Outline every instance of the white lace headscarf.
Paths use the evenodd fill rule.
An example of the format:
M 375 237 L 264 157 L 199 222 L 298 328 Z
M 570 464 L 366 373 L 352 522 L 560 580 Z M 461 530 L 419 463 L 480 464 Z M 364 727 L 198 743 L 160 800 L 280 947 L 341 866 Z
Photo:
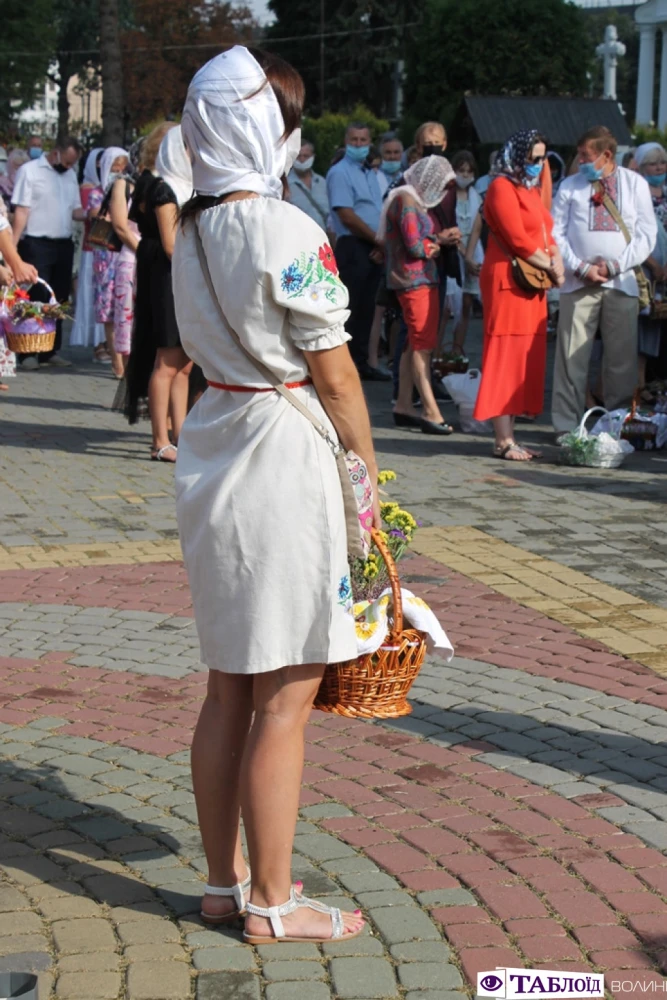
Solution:
M 192 166 L 184 145 L 181 127 L 177 125 L 166 133 L 161 143 L 156 160 L 155 171 L 170 186 L 176 197 L 179 207 L 191 198 L 193 193 L 193 179 Z
M 194 188 L 198 194 L 218 197 L 235 191 L 244 190 L 279 199 L 283 197 L 282 176 L 288 173 L 301 147 L 301 134 L 299 128 L 283 142 L 284 123 L 279 104 L 261 66 L 244 46 L 237 45 L 213 58 L 197 72 L 189 87 L 181 123 L 184 140 L 192 161 Z
M 103 152 L 103 147 L 96 147 L 90 151 L 86 159 L 83 177 L 83 183 L 90 184 L 94 186 L 99 186 L 100 180 L 98 162 L 98 158 Z
M 111 171 L 114 161 L 120 157 L 124 157 L 129 161 L 129 155 L 128 151 L 120 147 L 115 147 L 111 146 L 106 148 L 102 156 L 99 168 L 99 184 L 105 194 L 111 181 L 119 178 L 111 178 Z
M 392 201 L 399 195 L 409 194 L 424 211 L 435 207 L 441 202 L 448 184 L 455 179 L 456 175 L 450 163 L 445 157 L 433 155 L 419 160 L 404 173 L 405 184 L 390 190 L 384 202 L 377 237 L 381 243 L 386 236 L 387 214 Z

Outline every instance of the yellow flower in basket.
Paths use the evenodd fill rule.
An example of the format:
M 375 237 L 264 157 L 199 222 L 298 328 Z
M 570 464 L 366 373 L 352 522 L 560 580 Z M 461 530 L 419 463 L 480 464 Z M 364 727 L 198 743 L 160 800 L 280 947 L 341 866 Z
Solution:
M 378 484 L 381 486 L 385 485 L 387 482 L 396 480 L 396 473 L 390 470 L 383 470 L 378 473 Z

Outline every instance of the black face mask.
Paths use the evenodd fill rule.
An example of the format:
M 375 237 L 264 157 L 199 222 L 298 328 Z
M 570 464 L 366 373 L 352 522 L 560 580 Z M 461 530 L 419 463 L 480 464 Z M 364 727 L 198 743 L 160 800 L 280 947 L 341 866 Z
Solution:
M 64 174 L 69 168 L 60 163 L 58 164 L 52 165 L 54 170 L 61 174 Z
M 436 144 L 424 144 L 423 149 L 422 158 L 433 155 L 445 157 L 445 151 L 444 146 Z

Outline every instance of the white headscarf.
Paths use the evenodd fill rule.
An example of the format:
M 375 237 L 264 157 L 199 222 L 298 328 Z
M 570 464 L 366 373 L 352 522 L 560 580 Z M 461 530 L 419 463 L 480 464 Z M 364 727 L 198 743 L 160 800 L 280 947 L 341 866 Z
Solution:
M 651 153 L 659 151 L 664 155 L 665 154 L 665 150 L 662 145 L 656 142 L 648 142 L 639 146 L 634 153 L 634 158 L 637 168 L 640 168 Z
M 444 156 L 432 155 L 419 160 L 404 173 L 405 185 L 399 186 L 389 191 L 383 205 L 377 237 L 381 243 L 386 236 L 387 214 L 390 206 L 395 197 L 402 194 L 409 194 L 421 208 L 426 209 L 434 208 L 441 202 L 448 184 L 455 179 L 456 175 L 449 161 Z
M 155 171 L 171 188 L 176 197 L 179 208 L 193 196 L 193 185 L 192 166 L 184 145 L 181 127 L 176 125 L 166 133 L 161 143 L 156 160 Z
M 285 126 L 277 99 L 260 65 L 245 47 L 237 45 L 213 58 L 197 72 L 189 87 L 181 124 L 185 143 L 192 156 L 194 188 L 198 194 L 217 197 L 245 189 L 268 197 L 283 198 L 281 177 L 289 172 L 301 146 L 301 134 L 299 128 L 284 142 L 282 138 Z
M 123 148 L 110 146 L 105 149 L 101 159 L 99 170 L 100 186 L 105 193 L 111 181 L 111 169 L 115 160 L 119 157 L 125 157 L 129 160 L 129 152 Z
M 83 183 L 98 186 L 100 183 L 100 178 L 98 166 L 98 157 L 103 151 L 103 147 L 96 147 L 90 151 L 86 159 L 83 177 Z

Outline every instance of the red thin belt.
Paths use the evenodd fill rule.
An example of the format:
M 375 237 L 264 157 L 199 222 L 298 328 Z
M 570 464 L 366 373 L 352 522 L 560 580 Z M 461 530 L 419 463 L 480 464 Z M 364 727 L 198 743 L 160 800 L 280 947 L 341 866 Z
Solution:
M 235 392 L 244 392 L 248 393 L 263 392 L 268 392 L 275 391 L 274 387 L 257 387 L 234 385 L 220 383 L 207 380 L 208 387 Z M 285 384 L 285 388 L 292 389 L 306 386 L 312 384 L 312 379 L 308 378 L 304 380 Z

